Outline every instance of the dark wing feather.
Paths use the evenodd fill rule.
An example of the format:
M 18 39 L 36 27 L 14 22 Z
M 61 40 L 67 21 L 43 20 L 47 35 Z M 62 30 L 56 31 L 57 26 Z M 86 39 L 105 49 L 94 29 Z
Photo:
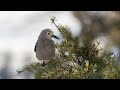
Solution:
M 37 41 L 34 48 L 34 52 L 36 52 L 37 42 L 39 41 Z

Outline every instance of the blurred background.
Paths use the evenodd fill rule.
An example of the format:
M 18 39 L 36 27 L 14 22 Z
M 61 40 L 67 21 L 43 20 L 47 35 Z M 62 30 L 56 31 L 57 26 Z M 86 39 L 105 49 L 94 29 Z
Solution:
M 59 23 L 70 28 L 73 36 L 79 36 L 81 40 L 87 40 L 92 43 L 96 41 L 100 41 L 101 44 L 100 44 L 99 48 L 103 48 L 108 51 L 113 51 L 119 64 L 120 56 L 120 12 L 108 11 L 0 11 L 0 79 L 32 79 L 33 75 L 30 73 L 26 72 L 19 75 L 17 74 L 17 70 L 21 68 L 27 64 L 29 64 L 33 62 L 38 62 L 38 61 L 35 56 L 34 49 L 35 44 L 40 33 L 43 29 L 49 28 L 53 30 L 56 36 L 60 37 L 60 34 L 57 29 L 51 22 L 50 17 L 51 19 L 54 15 L 57 19 L 56 23 L 59 24 Z

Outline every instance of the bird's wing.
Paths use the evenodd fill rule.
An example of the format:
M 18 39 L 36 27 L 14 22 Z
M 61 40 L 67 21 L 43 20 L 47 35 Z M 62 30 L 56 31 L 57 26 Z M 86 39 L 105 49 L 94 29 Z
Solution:
M 34 48 L 34 52 L 36 52 L 36 48 L 38 43 L 38 41 L 37 41 Z

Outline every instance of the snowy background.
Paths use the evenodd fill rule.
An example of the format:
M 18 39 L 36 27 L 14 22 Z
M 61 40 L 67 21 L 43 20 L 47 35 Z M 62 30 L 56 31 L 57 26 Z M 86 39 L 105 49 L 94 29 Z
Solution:
M 48 28 L 52 29 L 54 31 L 55 35 L 59 37 L 60 35 L 56 27 L 51 23 L 50 18 L 54 17 L 53 16 L 57 17 L 57 23 L 60 23 L 70 27 L 73 34 L 73 35 L 77 35 L 81 28 L 81 25 L 78 20 L 74 17 L 70 11 L 0 11 L 0 78 L 3 79 L 3 78 L 8 79 L 6 78 L 16 79 L 33 78 L 33 76 L 29 73 L 24 73 L 21 75 L 17 75 L 16 69 L 17 70 L 23 67 L 23 66 L 32 62 L 37 62 L 37 59 L 35 58 L 34 47 L 36 41 L 41 31 L 42 30 Z

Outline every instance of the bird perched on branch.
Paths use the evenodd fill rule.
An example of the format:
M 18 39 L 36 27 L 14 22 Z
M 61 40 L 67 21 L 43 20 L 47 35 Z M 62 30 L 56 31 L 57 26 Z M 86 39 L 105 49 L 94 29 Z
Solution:
M 60 39 L 58 37 L 54 35 L 53 31 L 52 31 L 49 29 L 44 29 L 40 34 L 34 48 L 34 52 L 36 53 L 36 58 L 39 60 L 43 60 L 43 65 L 47 65 L 45 64 L 47 63 L 52 59 L 55 57 L 55 44 L 53 40 L 51 39 L 53 38 Z

